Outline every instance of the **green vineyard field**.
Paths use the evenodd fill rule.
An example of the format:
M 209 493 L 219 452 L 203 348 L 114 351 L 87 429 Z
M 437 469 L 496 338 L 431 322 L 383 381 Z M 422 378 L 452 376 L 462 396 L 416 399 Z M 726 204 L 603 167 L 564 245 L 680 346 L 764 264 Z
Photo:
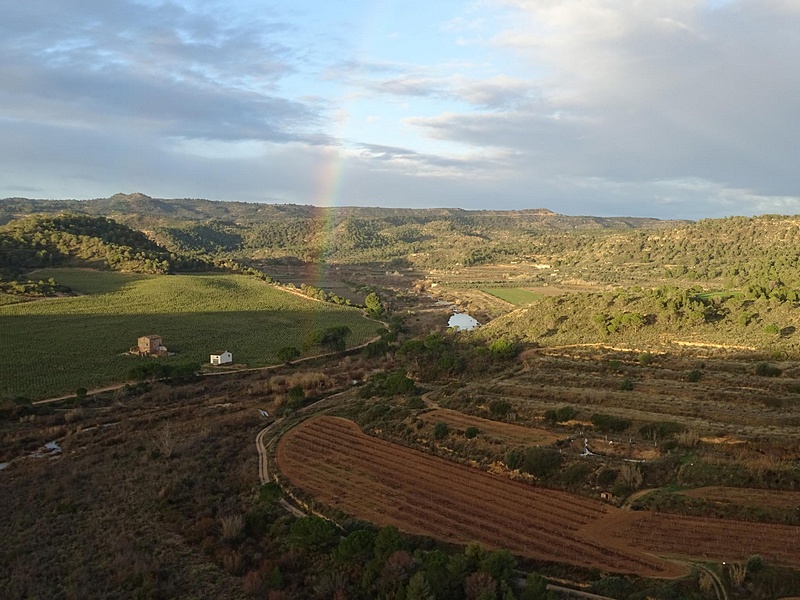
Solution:
M 480 288 L 480 291 L 496 297 L 515 305 L 524 305 L 541 299 L 543 295 L 527 289 L 521 288 Z
M 190 362 L 208 363 L 211 351 L 231 350 L 236 365 L 261 366 L 278 363 L 277 352 L 283 346 L 303 347 L 315 331 L 338 325 L 346 325 L 352 330 L 347 346 L 357 345 L 373 336 L 379 325 L 363 317 L 359 310 L 315 301 L 286 292 L 253 278 L 239 275 L 146 275 L 71 269 L 54 269 L 35 273 L 42 279 L 53 278 L 83 295 L 73 297 L 49 298 L 23 303 L 0 305 L 0 332 L 7 355 L 0 365 L 0 400 L 22 396 L 34 399 L 70 393 L 81 387 L 91 388 L 125 380 L 129 370 L 144 360 L 165 360 L 169 365 Z M 141 335 L 159 334 L 172 356 L 162 359 L 136 357 L 125 354 Z M 307 348 L 306 354 L 319 354 L 320 348 Z

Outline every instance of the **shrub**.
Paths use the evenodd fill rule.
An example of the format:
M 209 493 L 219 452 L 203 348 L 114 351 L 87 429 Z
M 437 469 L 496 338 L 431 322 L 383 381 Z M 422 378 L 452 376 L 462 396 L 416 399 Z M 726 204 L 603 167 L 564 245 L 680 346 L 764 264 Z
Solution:
M 552 448 L 542 447 L 535 447 L 527 450 L 525 454 L 522 466 L 522 470 L 539 478 L 544 478 L 549 476 L 559 469 L 563 459 L 562 455 L 556 450 Z
M 631 420 L 606 414 L 596 413 L 591 416 L 591 422 L 595 428 L 602 432 L 620 432 L 629 428 L 632 424 Z
M 511 405 L 508 401 L 500 400 L 496 400 L 491 402 L 489 406 L 490 412 L 493 417 L 500 418 L 507 416 L 511 409 Z
M 757 554 L 754 554 L 749 557 L 746 564 L 746 568 L 748 572 L 756 573 L 761 570 L 764 566 L 764 562 L 761 556 Z
M 757 365 L 755 369 L 755 374 L 759 376 L 772 377 L 777 377 L 782 374 L 782 370 L 775 366 L 765 362 L 762 362 Z
M 630 391 L 634 389 L 634 385 L 632 380 L 629 378 L 624 378 L 620 383 L 619 389 L 623 391 Z
M 258 494 L 259 501 L 269 504 L 279 499 L 282 494 L 280 487 L 275 482 L 270 482 L 260 486 Z
M 300 350 L 295 347 L 291 346 L 286 346 L 279 349 L 277 353 L 278 359 L 286 364 L 290 364 L 294 360 L 300 356 Z
M 236 540 L 241 534 L 244 528 L 244 520 L 241 514 L 224 516 L 220 520 L 220 534 L 223 541 L 230 542 Z
M 562 423 L 574 419 L 577 414 L 577 410 L 571 406 L 563 406 L 555 411 L 555 420 L 560 423 Z
M 504 549 L 491 552 L 480 562 L 480 570 L 491 575 L 496 580 L 501 582 L 508 581 L 516 568 L 517 560 L 510 551 Z
M 654 360 L 654 356 L 648 352 L 643 353 L 639 354 L 638 358 L 640 365 L 644 366 L 648 366 L 652 364 Z
M 598 485 L 603 487 L 607 487 L 615 483 L 619 474 L 617 470 L 609 468 L 605 468 L 598 473 L 597 480 Z
M 524 458 L 523 452 L 518 449 L 511 449 L 506 453 L 504 462 L 509 469 L 514 470 L 518 469 L 522 466 Z
M 447 423 L 441 422 L 437 422 L 434 428 L 434 439 L 439 440 L 443 439 L 449 434 L 449 427 Z
M 699 369 L 695 369 L 688 372 L 685 379 L 689 382 L 699 382 L 702 377 L 702 373 Z
M 780 333 L 780 327 L 773 323 L 769 323 L 771 324 L 767 324 L 764 328 L 764 332 L 768 334 L 775 335 Z
M 423 400 L 420 396 L 412 396 L 406 400 L 405 404 L 407 408 L 415 410 L 421 409 L 425 408 L 425 404 Z
M 489 345 L 489 349 L 492 354 L 493 355 L 500 358 L 509 358 L 515 356 L 517 352 L 516 346 L 511 342 L 503 338 L 496 340 Z
M 290 537 L 292 545 L 301 548 L 320 548 L 328 544 L 334 540 L 336 536 L 336 528 L 330 521 L 316 516 L 310 516 L 295 520 L 292 524 Z
M 561 479 L 566 486 L 575 486 L 582 483 L 592 471 L 592 466 L 586 462 L 580 462 L 570 466 L 570 467 L 563 472 Z
M 477 427 L 471 426 L 472 427 L 467 427 L 465 431 L 465 436 L 467 439 L 471 439 L 475 438 L 479 434 L 479 430 Z

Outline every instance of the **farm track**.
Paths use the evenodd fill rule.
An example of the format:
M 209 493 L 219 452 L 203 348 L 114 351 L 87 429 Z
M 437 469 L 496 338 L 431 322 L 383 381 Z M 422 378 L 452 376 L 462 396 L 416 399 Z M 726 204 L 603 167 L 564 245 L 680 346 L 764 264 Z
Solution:
M 280 369 L 286 367 L 284 363 L 272 365 L 216 372 L 199 373 L 199 377 L 214 377 L 246 373 L 271 371 Z M 301 358 L 292 361 L 291 366 L 314 360 L 341 355 L 347 355 L 348 353 L 362 349 L 371 343 L 380 339 L 379 335 L 367 341 L 340 352 L 333 352 L 320 354 Z M 91 389 L 86 392 L 85 397 L 103 393 L 122 389 L 131 382 L 122 383 Z M 75 393 L 56 397 L 33 401 L 31 405 L 39 405 L 53 403 L 61 401 L 76 399 Z M 384 323 L 377 321 L 375 322 L 384 325 Z
M 586 536 L 582 529 L 605 516 L 611 509 L 604 504 L 561 492 L 527 486 L 369 437 L 348 421 L 328 417 L 309 420 L 285 434 L 278 447 L 278 466 L 291 482 L 320 501 L 365 519 L 384 524 L 393 524 L 404 530 L 459 543 L 475 540 L 492 547 L 505 547 L 521 555 L 543 560 L 555 560 L 588 567 L 597 566 L 612 571 L 666 577 L 683 575 L 683 568 L 632 548 L 624 543 L 609 544 Z
M 477 541 L 491 547 L 504 547 L 520 555 L 618 572 L 660 577 L 675 577 L 686 572 L 680 565 L 659 559 L 656 555 L 720 561 L 744 561 L 754 553 L 778 564 L 800 567 L 800 527 L 621 510 L 585 498 L 558 491 L 532 487 L 367 436 L 353 423 L 339 418 L 317 416 L 287 432 L 278 445 L 278 467 L 293 484 L 321 502 L 355 516 L 381 524 L 392 524 L 403 530 L 458 543 Z

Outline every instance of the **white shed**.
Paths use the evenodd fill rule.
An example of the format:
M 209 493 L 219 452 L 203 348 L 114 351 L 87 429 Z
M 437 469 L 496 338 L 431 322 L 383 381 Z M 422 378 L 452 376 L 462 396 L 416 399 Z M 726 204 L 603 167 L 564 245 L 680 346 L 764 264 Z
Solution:
M 219 351 L 221 352 L 212 353 L 210 356 L 210 363 L 213 365 L 219 365 L 228 363 L 232 363 L 232 354 L 228 351 Z

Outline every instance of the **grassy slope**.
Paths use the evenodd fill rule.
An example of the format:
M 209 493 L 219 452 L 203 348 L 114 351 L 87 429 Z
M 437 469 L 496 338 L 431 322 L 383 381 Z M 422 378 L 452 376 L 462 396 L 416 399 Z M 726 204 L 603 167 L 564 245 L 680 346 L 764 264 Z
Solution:
M 274 288 L 254 279 L 233 275 L 198 275 L 160 276 L 72 270 L 39 272 L 89 295 L 0 306 L 0 327 L 6 347 L 5 357 L 0 366 L 0 397 L 26 396 L 36 398 L 72 392 L 79 387 L 89 388 L 125 379 L 126 373 L 141 360 L 124 354 L 141 335 L 160 334 L 169 350 L 178 354 L 165 360 L 174 363 L 190 361 L 207 362 L 211 352 L 222 349 L 231 350 L 236 364 L 265 365 L 278 362 L 276 352 L 283 346 L 301 346 L 314 331 L 335 325 L 347 325 L 354 332 L 348 341 L 352 346 L 370 337 L 377 325 L 363 318 L 357 310 L 311 301 Z
M 542 295 L 527 289 L 521 288 L 480 288 L 481 291 L 501 299 L 518 306 L 524 305 L 541 299 Z
M 546 298 L 501 317 L 478 330 L 478 335 L 491 338 L 505 337 L 546 346 L 588 343 L 626 344 L 643 348 L 659 346 L 676 342 L 687 342 L 751 347 L 764 351 L 783 351 L 795 356 L 800 350 L 800 339 L 797 334 L 800 324 L 795 303 L 777 303 L 766 299 L 752 300 L 728 298 L 719 309 L 719 316 L 709 321 L 692 321 L 684 311 L 678 313 L 665 310 L 658 301 L 640 292 L 631 291 L 622 293 L 590 294 L 577 294 Z M 604 333 L 594 319 L 601 314 L 610 317 L 627 313 L 638 313 L 645 316 L 647 325 L 636 328 L 622 327 L 615 333 Z M 780 327 L 780 334 L 768 333 L 766 326 L 773 323 Z M 743 315 L 749 317 L 746 325 L 742 320 Z

